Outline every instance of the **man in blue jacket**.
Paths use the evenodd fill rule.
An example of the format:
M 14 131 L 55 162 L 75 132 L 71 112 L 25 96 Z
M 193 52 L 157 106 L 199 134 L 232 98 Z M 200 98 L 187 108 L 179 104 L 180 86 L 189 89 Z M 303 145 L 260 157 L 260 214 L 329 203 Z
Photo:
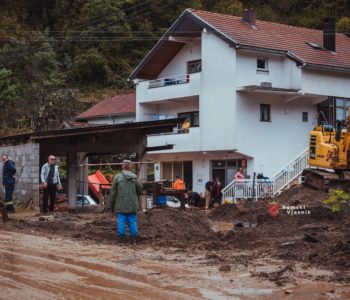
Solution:
M 2 156 L 3 166 L 3 185 L 5 188 L 5 207 L 8 212 L 15 212 L 15 208 L 14 208 L 12 195 L 14 190 L 15 184 L 15 175 L 16 171 L 15 164 L 12 160 L 9 159 L 7 154 L 3 154 Z

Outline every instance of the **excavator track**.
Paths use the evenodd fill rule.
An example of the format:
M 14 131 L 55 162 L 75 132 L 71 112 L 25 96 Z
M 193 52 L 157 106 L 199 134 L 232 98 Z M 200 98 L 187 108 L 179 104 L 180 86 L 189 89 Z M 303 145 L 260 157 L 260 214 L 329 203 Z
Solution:
M 347 191 L 350 191 L 350 172 L 346 171 L 336 173 L 321 169 L 308 168 L 303 171 L 302 177 L 304 175 L 304 183 L 308 186 L 318 189 L 323 190 L 327 192 L 332 189 L 339 189 Z

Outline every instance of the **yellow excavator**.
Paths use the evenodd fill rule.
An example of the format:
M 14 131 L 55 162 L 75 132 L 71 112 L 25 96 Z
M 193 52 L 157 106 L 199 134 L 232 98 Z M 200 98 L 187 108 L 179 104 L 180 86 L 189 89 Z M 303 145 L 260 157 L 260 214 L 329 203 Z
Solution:
M 303 173 L 305 184 L 313 187 L 327 191 L 333 188 L 337 188 L 346 190 L 350 190 L 350 109 L 349 109 L 346 121 L 337 121 L 335 128 L 329 124 L 323 113 L 321 112 L 317 115 L 318 125 L 309 133 L 309 156 L 308 161 L 310 168 L 305 169 Z

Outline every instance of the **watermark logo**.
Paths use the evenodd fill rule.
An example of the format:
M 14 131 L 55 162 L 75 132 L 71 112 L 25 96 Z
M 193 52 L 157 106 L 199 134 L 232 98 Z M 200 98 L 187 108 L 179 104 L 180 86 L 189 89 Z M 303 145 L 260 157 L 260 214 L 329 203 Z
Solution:
M 287 214 L 290 215 L 310 215 L 311 213 L 312 212 L 308 209 L 307 209 L 305 205 L 289 206 L 283 205 L 282 208 L 284 210 L 286 210 Z
M 279 215 L 280 211 L 280 210 L 284 210 L 287 214 L 288 215 L 294 216 L 295 215 L 310 215 L 311 213 L 310 209 L 307 208 L 306 205 L 300 205 L 294 206 L 282 205 L 282 207 L 277 203 L 270 203 L 268 206 L 268 212 L 271 217 L 276 217 Z

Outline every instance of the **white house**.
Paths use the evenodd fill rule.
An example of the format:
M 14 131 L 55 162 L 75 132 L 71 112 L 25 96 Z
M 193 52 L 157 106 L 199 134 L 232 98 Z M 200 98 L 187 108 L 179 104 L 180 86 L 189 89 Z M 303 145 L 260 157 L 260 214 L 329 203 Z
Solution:
M 226 185 L 230 182 L 239 166 L 246 167 L 246 175 L 251 177 L 253 172 L 260 172 L 270 177 L 307 149 L 308 141 L 308 132 L 314 126 L 316 113 L 322 109 L 332 123 L 337 119 L 345 118 L 345 110 L 350 104 L 350 39 L 342 34 L 335 34 L 335 20 L 326 20 L 324 31 L 296 27 L 256 20 L 254 10 L 245 10 L 242 18 L 198 10 L 186 9 L 129 76 L 136 84 L 136 121 L 143 121 L 174 117 L 186 117 L 192 123 L 188 133 L 176 131 L 172 134 L 148 136 L 149 147 L 167 144 L 174 145 L 172 150 L 153 152 L 147 157 L 159 162 L 155 169 L 155 179 L 173 179 L 177 175 L 182 176 L 190 187 L 199 192 L 203 191 L 205 183 L 212 176 L 219 176 Z

